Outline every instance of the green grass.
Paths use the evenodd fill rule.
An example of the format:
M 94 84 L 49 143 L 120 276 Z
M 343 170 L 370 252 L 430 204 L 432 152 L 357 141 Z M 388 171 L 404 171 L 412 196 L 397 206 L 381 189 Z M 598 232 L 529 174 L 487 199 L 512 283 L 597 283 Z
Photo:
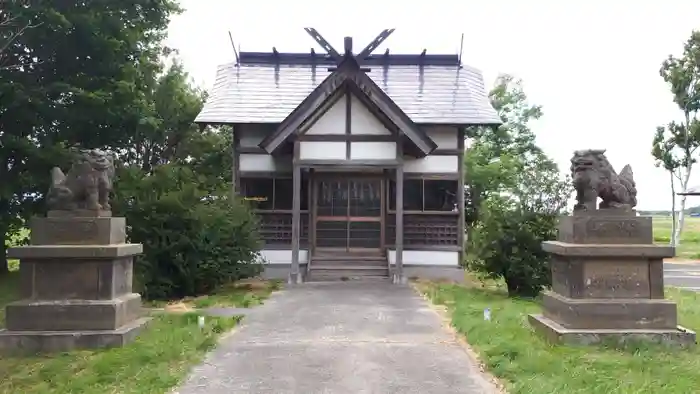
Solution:
M 242 281 L 221 286 L 210 294 L 197 297 L 188 297 L 183 299 L 170 301 L 150 301 L 145 303 L 152 307 L 166 307 L 174 305 L 184 306 L 186 308 L 192 308 L 201 309 L 213 307 L 234 307 L 247 308 L 256 306 L 261 304 L 269 297 L 272 292 L 281 289 L 281 281 L 268 281 L 255 279 Z
M 6 276 L 0 278 L 0 328 L 5 326 L 4 325 L 5 310 L 4 306 L 8 303 L 16 299 L 18 294 L 19 286 L 19 272 L 15 271 Z
M 182 314 L 164 314 L 156 316 L 145 331 L 134 342 L 123 348 L 98 351 L 81 351 L 41 357 L 23 358 L 3 357 L 0 361 L 0 393 L 6 394 L 25 393 L 83 393 L 87 394 L 118 393 L 165 393 L 180 382 L 192 365 L 201 361 L 205 353 L 215 346 L 217 337 L 234 327 L 240 318 L 207 318 L 204 329 L 199 328 L 196 313 Z
M 527 314 L 541 312 L 535 300 L 509 299 L 502 290 L 492 285 L 478 286 L 471 285 L 463 286 L 418 281 L 417 287 L 432 299 L 434 303 L 446 306 L 451 313 L 452 324 L 458 332 L 465 336 L 470 345 L 479 355 L 488 370 L 502 381 L 510 394 L 644 394 L 648 393 L 683 394 L 697 392 L 700 385 L 700 347 L 684 350 L 651 345 L 631 347 L 623 349 L 599 346 L 560 346 L 550 345 L 533 332 L 527 320 Z M 667 296 L 678 303 L 680 324 L 692 329 L 700 329 L 700 294 L 669 288 Z M 491 308 L 492 321 L 483 321 L 484 308 Z
M 0 357 L 0 394 L 33 393 L 51 394 L 156 393 L 161 394 L 167 392 L 184 378 L 191 367 L 201 361 L 206 352 L 214 347 L 219 336 L 229 331 L 239 322 L 241 318 L 205 317 L 205 328 L 199 328 L 197 321 L 199 314 L 195 312 L 182 313 L 154 313 L 152 321 L 133 343 L 121 348 L 92 351 L 80 351 L 32 357 Z M 250 281 L 243 284 L 225 286 L 210 296 L 190 300 L 195 305 L 205 306 L 222 305 L 244 305 L 251 306 L 261 303 L 280 284 L 258 281 Z M 0 327 L 3 326 L 4 305 L 17 298 L 19 272 L 14 272 L 0 281 Z
M 683 231 L 681 237 L 681 242 L 677 252 L 677 257 L 685 259 L 700 259 L 700 218 L 693 218 L 686 216 Z M 663 217 L 655 216 L 653 220 L 654 241 L 658 243 L 667 244 L 671 241 L 672 223 L 671 217 Z

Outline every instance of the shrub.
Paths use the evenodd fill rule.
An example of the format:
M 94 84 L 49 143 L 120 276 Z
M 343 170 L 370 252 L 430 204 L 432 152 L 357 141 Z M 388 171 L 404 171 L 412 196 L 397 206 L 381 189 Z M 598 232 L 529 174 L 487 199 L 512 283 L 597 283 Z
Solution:
M 159 167 L 150 175 L 145 175 L 138 170 L 129 168 L 117 170 L 118 187 L 113 209 L 115 213 L 127 218 L 129 242 L 144 244 L 144 254 L 135 260 L 135 275 L 139 290 L 146 299 L 164 299 L 205 294 L 223 283 L 257 275 L 262 270 L 257 258 L 259 244 L 255 219 L 244 205 L 228 196 L 229 190 L 207 190 L 205 180 L 199 178 L 189 168 L 175 165 L 164 165 Z
M 468 268 L 490 279 L 504 279 L 509 296 L 521 296 L 534 297 L 544 288 L 551 285 L 551 275 L 548 254 L 541 249 L 541 242 L 556 238 L 557 215 L 553 213 L 544 213 L 531 211 L 512 206 L 502 199 L 490 197 L 484 204 L 480 221 L 473 230 L 469 243 L 471 250 L 470 259 L 467 263 Z

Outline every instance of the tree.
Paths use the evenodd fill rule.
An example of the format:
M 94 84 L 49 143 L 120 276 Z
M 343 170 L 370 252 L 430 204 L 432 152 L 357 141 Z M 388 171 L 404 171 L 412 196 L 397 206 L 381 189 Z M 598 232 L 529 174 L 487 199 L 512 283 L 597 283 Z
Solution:
M 535 144 L 535 137 L 528 125 L 530 121 L 539 119 L 542 115 L 542 107 L 530 104 L 524 91 L 522 82 L 509 75 L 500 75 L 489 95 L 491 103 L 501 117 L 503 124 L 496 129 L 479 127 L 468 130 L 469 142 L 464 161 L 465 169 L 465 224 L 467 229 L 471 229 L 478 219 L 480 204 L 491 195 L 500 193 L 512 187 L 515 181 L 515 175 L 520 171 L 519 167 L 531 156 L 541 154 L 541 149 Z
M 21 35 L 27 30 L 39 26 L 31 23 L 33 21 L 23 20 L 17 15 L 13 14 L 7 9 L 0 9 L 0 69 L 15 67 L 22 67 L 21 63 L 14 64 L 9 62 L 3 55 L 6 51 L 14 42 Z M 24 2 L 24 7 L 28 7 L 28 3 Z
M 189 142 L 199 134 L 199 129 L 193 122 L 196 116 L 200 112 L 206 96 L 204 92 L 190 83 L 189 76 L 184 70 L 183 65 L 175 58 L 169 68 L 161 75 L 153 79 L 153 85 L 144 90 L 141 119 L 121 155 L 122 160 L 131 165 L 138 165 L 144 172 L 149 173 L 156 166 L 178 160 L 183 160 L 188 157 L 182 155 L 183 144 Z
M 547 254 L 542 251 L 541 242 L 555 238 L 557 217 L 565 207 L 571 191 L 570 183 L 563 179 L 556 164 L 544 154 L 535 142 L 535 137 L 529 126 L 529 122 L 542 116 L 541 107 L 529 104 L 521 83 L 508 76 L 500 77 L 490 95 L 492 103 L 505 123 L 497 129 L 479 129 L 471 131 L 473 138 L 465 156 L 465 172 L 467 223 L 470 229 L 467 267 L 489 278 L 501 278 L 505 280 L 510 296 L 533 296 L 551 283 Z
M 24 225 L 26 219 L 42 210 L 41 198 L 48 185 L 50 168 L 55 165 L 66 165 L 66 147 L 78 145 L 89 148 L 102 147 L 120 150 L 132 142 L 134 133 L 146 112 L 148 88 L 161 68 L 162 42 L 170 15 L 180 11 L 173 0 L 97 1 L 86 2 L 54 1 L 43 0 L 24 4 L 18 1 L 3 2 L 3 15 L 10 15 L 15 26 L 33 26 L 8 41 L 2 52 L 3 62 L 18 66 L 0 68 L 0 231 L 6 239 Z M 0 264 L 0 273 L 7 270 L 4 242 Z
M 676 193 L 675 181 L 679 182 L 680 192 L 686 192 L 693 167 L 696 161 L 695 155 L 700 144 L 700 122 L 698 118 L 698 112 L 700 108 L 700 32 L 694 31 L 684 46 L 683 54 L 679 57 L 670 56 L 664 61 L 660 70 L 660 75 L 669 86 L 675 102 L 683 114 L 683 119 L 678 122 L 672 121 L 666 126 L 658 126 L 652 144 L 652 154 L 656 161 L 657 166 L 662 167 L 669 172 L 671 184 L 672 204 L 672 209 L 674 217 L 671 242 L 674 246 L 679 244 L 684 224 L 686 196 L 681 196 L 680 207 L 677 218 L 675 209 Z
M 196 172 L 190 164 L 169 163 L 156 165 L 148 174 L 137 166 L 119 167 L 117 173 L 118 186 L 113 203 L 113 210 L 117 215 L 125 217 L 129 225 L 127 232 L 130 242 L 144 244 L 144 254 L 137 257 L 134 266 L 136 287 L 146 299 L 170 299 L 205 294 L 220 284 L 260 274 L 262 267 L 257 254 L 260 247 L 256 220 L 243 202 L 230 196 L 230 183 L 223 182 L 216 185 L 204 174 Z
M 470 245 L 474 252 L 472 258 L 468 263 L 470 268 L 491 279 L 504 278 L 509 295 L 533 297 L 543 288 L 551 284 L 550 268 L 548 262 L 549 256 L 541 249 L 541 243 L 555 238 L 558 218 L 566 206 L 571 190 L 570 182 L 562 179 L 557 165 L 543 154 L 538 154 L 519 166 L 511 187 L 503 193 L 491 195 L 483 202 Z

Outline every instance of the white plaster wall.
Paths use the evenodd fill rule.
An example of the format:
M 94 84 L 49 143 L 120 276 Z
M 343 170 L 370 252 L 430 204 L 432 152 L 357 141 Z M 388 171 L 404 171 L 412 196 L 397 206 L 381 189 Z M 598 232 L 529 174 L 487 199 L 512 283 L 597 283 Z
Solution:
M 307 141 L 301 141 L 299 155 L 300 159 L 313 160 L 346 160 L 346 142 Z
M 251 172 L 291 172 L 292 166 L 292 156 L 284 156 L 276 158 L 267 154 L 241 154 L 239 158 L 240 171 Z
M 344 95 L 318 119 L 308 127 L 300 130 L 306 134 L 315 135 L 332 135 L 345 134 L 346 128 L 346 97 Z
M 446 251 L 412 251 L 403 250 L 403 265 L 441 266 L 452 267 L 459 267 L 459 256 L 458 252 Z M 388 250 L 388 256 L 389 264 L 394 265 L 396 262 L 396 250 Z
M 266 250 L 264 249 L 260 251 L 261 256 L 263 259 L 263 263 L 270 264 L 291 264 L 292 260 L 292 250 Z M 299 264 L 306 264 L 308 261 L 308 250 L 300 249 L 299 252 Z
M 406 156 L 404 164 L 404 173 L 458 173 L 459 163 L 458 156 L 454 155 L 437 155 L 435 156 L 429 156 L 417 159 Z
M 236 131 L 235 133 L 238 137 L 240 146 L 248 148 L 249 147 L 258 147 L 258 146 L 266 136 L 266 132 L 264 130 L 256 129 L 251 130 L 246 130 Z
M 430 138 L 435 142 L 439 149 L 458 149 L 458 136 L 459 136 L 457 127 L 443 126 L 431 126 L 429 127 L 423 127 L 423 129 Z
M 351 133 L 359 135 L 390 135 L 391 133 L 367 108 L 354 94 L 351 97 Z
M 377 160 L 392 160 L 396 159 L 396 142 L 351 142 L 351 147 L 350 156 L 352 160 L 372 159 Z

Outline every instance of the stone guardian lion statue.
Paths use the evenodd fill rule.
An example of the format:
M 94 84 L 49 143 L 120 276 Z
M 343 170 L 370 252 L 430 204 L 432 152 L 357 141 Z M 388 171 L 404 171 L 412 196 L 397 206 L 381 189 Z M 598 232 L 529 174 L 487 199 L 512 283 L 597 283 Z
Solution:
M 598 196 L 602 200 L 597 209 L 607 209 L 611 208 L 622 209 L 633 209 L 637 204 L 637 191 L 631 166 L 627 165 L 617 174 L 605 155 L 605 150 L 589 150 L 576 150 L 571 160 L 571 169 L 573 184 L 576 191 L 576 204 L 573 210 L 596 210 L 596 204 Z
M 65 175 L 58 166 L 53 168 L 51 174 L 51 184 L 47 196 L 47 202 L 50 210 L 92 210 L 96 211 L 100 210 L 107 211 L 111 210 L 109 198 L 113 186 L 114 168 L 114 159 L 113 154 L 97 149 L 80 150 L 70 170 Z

